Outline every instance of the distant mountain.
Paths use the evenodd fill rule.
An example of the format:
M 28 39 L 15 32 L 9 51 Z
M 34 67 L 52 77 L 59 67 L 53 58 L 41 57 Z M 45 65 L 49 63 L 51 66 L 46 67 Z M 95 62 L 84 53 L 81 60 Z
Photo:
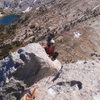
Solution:
M 0 8 L 1 8 L 6 12 L 14 12 L 12 13 L 17 12 L 23 12 L 24 13 L 30 11 L 32 8 L 34 6 L 47 3 L 55 0 L 0 0 Z

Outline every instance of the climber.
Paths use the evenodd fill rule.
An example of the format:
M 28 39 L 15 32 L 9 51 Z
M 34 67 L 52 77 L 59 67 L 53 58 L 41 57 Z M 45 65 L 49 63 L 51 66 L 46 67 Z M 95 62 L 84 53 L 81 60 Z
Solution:
M 49 56 L 51 59 L 52 60 L 54 61 L 57 57 L 58 56 L 58 52 L 55 52 L 55 41 L 53 40 L 54 36 L 54 34 L 50 34 L 47 38 L 47 45 L 45 46 L 43 46 L 46 52 Z
M 46 52 L 49 56 L 49 57 L 53 56 L 55 49 L 55 41 L 53 39 L 49 41 L 49 46 L 47 42 L 47 46 L 44 47 Z

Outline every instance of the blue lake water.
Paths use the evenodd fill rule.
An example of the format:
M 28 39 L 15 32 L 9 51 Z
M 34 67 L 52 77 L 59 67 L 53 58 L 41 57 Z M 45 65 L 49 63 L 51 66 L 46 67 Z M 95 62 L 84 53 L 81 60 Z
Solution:
M 18 20 L 20 16 L 18 15 L 7 15 L 9 16 L 5 16 L 1 18 L 0 19 L 0 24 L 7 25 L 9 25 Z

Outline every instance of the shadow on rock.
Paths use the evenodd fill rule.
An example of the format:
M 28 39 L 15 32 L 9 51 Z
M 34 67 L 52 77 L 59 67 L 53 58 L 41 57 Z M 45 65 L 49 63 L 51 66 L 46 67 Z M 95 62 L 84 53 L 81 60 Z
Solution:
M 70 86 L 72 86 L 77 85 L 80 91 L 81 88 L 82 90 L 82 83 L 80 81 L 76 81 L 74 80 L 70 82 Z
M 82 83 L 79 81 L 74 80 L 67 82 L 62 82 L 64 81 L 60 82 L 59 82 L 56 84 L 61 86 L 66 84 L 66 83 L 70 85 L 71 87 L 75 85 L 77 85 L 77 86 L 79 90 L 82 89 Z
M 19 80 L 24 81 L 25 84 L 27 84 L 27 86 L 30 86 L 34 84 L 34 82 L 36 82 L 44 78 L 45 77 L 52 75 L 56 72 L 57 72 L 57 70 L 53 68 L 49 68 L 47 64 L 43 60 L 32 53 L 28 53 L 24 54 L 23 52 L 19 52 L 20 56 L 20 58 L 24 63 L 24 65 L 18 68 L 16 72 L 14 73 L 14 77 Z

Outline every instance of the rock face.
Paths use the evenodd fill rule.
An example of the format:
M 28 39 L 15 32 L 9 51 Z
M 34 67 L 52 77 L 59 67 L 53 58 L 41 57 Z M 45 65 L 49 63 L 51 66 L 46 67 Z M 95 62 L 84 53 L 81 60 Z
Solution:
M 11 79 L 10 82 L 3 87 L 2 88 L 0 91 L 0 100 L 20 100 L 21 95 L 23 92 L 26 86 L 25 85 L 23 82 L 20 82 L 13 79 Z
M 59 75 L 56 79 L 55 77 L 53 78 L 48 80 L 48 79 L 49 78 L 45 79 L 49 81 L 47 83 L 44 79 L 39 82 L 38 81 L 36 85 L 35 83 L 35 86 L 39 86 L 35 93 L 35 100 L 99 100 L 100 94 L 100 84 L 99 86 L 100 80 L 100 76 L 99 78 L 100 72 L 100 61 L 98 60 L 94 61 L 90 60 L 92 61 L 79 61 L 75 63 L 72 63 L 63 65 L 63 68 L 60 70 Z
M 34 44 L 30 44 L 25 47 L 24 47 L 20 49 L 16 52 L 12 53 L 12 54 L 3 60 L 0 61 L 0 84 L 1 86 L 6 83 L 10 81 L 8 80 L 12 77 L 12 73 L 14 73 L 14 77 L 15 77 L 19 80 L 25 81 L 23 82 L 28 85 L 32 85 L 36 80 L 37 78 L 37 81 L 41 79 L 42 78 L 46 77 L 50 75 L 54 75 L 57 71 L 58 70 L 61 68 L 61 65 L 59 61 L 56 61 L 58 60 L 53 61 L 49 58 L 45 52 L 45 50 L 37 43 L 32 43 Z M 39 75 L 41 76 L 38 76 Z
M 17 70 L 15 73 L 15 78 L 16 76 L 19 80 L 23 80 L 27 85 L 32 85 L 34 82 L 39 80 L 45 77 L 53 75 L 61 68 L 61 66 L 60 62 L 56 60 L 54 61 L 53 61 L 49 58 L 45 52 L 45 50 L 38 44 L 29 44 L 25 47 L 18 50 L 20 51 L 18 51 L 20 55 L 21 60 L 24 62 L 24 63 L 23 67 L 21 67 L 18 69 Z
M 7 57 L 4 59 L 0 61 L 0 84 L 2 90 L 4 90 L 0 92 L 0 96 L 2 99 L 3 100 L 18 100 L 20 99 L 15 99 L 20 97 L 21 92 L 23 92 L 25 85 L 23 85 L 26 84 L 28 86 L 30 86 L 42 79 L 46 77 L 55 75 L 55 74 L 61 67 L 61 65 L 59 61 L 58 60 L 52 61 L 48 56 L 45 51 L 41 46 L 40 44 L 36 43 L 31 43 L 33 44 L 28 44 L 27 46 L 20 49 L 16 52 L 12 53 Z M 16 80 L 12 80 L 12 79 L 11 77 L 17 78 L 16 79 L 24 82 L 25 83 L 24 84 Z M 11 98 L 15 97 L 14 98 L 14 99 Z M 5 95 L 7 96 L 4 96 Z

